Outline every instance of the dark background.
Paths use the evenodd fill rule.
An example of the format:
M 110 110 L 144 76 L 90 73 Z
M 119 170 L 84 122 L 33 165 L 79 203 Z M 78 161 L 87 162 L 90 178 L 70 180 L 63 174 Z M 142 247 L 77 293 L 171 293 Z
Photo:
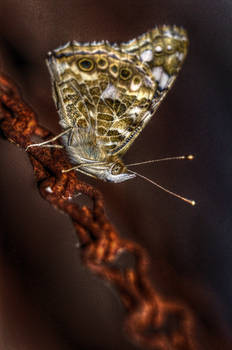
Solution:
M 151 257 L 151 276 L 158 291 L 166 298 L 180 300 L 194 311 L 198 327 L 197 337 L 205 350 L 232 349 L 232 263 L 231 200 L 232 150 L 231 134 L 232 122 L 231 108 L 232 16 L 232 1 L 193 0 L 139 1 L 120 0 L 116 1 L 28 0 L 0 0 L 0 69 L 8 74 L 19 84 L 24 97 L 37 113 L 40 123 L 55 132 L 59 131 L 58 118 L 52 98 L 49 76 L 44 60 L 47 52 L 72 39 L 83 41 L 106 39 L 113 41 L 126 41 L 144 32 L 158 24 L 172 24 L 181 25 L 188 31 L 190 42 L 188 57 L 173 89 L 152 120 L 126 155 L 125 162 L 134 162 L 166 156 L 192 153 L 196 155 L 195 161 L 174 162 L 144 166 L 137 170 L 152 179 L 185 196 L 196 200 L 197 206 L 193 207 L 138 179 L 119 184 L 104 184 L 81 175 L 80 178 L 93 184 L 103 192 L 106 202 L 107 214 L 123 236 L 138 242 L 147 249 Z M 124 311 L 113 289 L 94 276 L 81 265 L 76 237 L 70 221 L 41 198 L 37 190 L 28 156 L 20 149 L 1 138 L 0 175 L 0 226 L 1 230 L 0 247 L 0 350 L 20 350 L 129 349 L 135 349 L 122 332 Z

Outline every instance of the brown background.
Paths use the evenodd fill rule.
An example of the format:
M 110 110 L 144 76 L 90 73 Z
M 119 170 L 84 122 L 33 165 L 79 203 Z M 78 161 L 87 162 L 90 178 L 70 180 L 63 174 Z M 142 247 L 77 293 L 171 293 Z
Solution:
M 148 30 L 157 24 L 175 24 L 184 26 L 189 33 L 190 43 L 189 54 L 175 86 L 151 122 L 126 155 L 125 163 L 175 155 L 193 153 L 197 155 L 194 162 L 172 162 L 156 166 L 141 166 L 140 172 L 187 197 L 195 199 L 198 205 L 194 208 L 137 179 L 120 184 L 105 184 L 80 175 L 82 179 L 93 184 L 104 193 L 108 215 L 123 236 L 137 241 L 147 249 L 151 257 L 151 276 L 158 291 L 164 296 L 185 302 L 195 313 L 198 327 L 197 337 L 205 350 L 232 349 L 232 280 L 231 191 L 232 160 L 231 131 L 232 124 L 231 105 L 231 72 L 232 52 L 231 35 L 232 5 L 231 1 L 194 0 L 138 1 L 120 0 L 116 1 L 28 0 L 0 0 L 0 69 L 9 74 L 19 84 L 25 98 L 37 113 L 40 123 L 55 132 L 59 132 L 58 117 L 52 100 L 49 76 L 43 59 L 47 52 L 72 39 L 82 41 L 106 39 L 113 41 L 126 41 Z M 91 274 L 81 265 L 76 237 L 69 219 L 54 209 L 39 196 L 27 155 L 0 137 L 1 156 L 0 161 L 0 213 L 1 217 L 0 256 L 0 350 L 22 350 L 135 349 L 122 333 L 124 311 L 113 289 Z

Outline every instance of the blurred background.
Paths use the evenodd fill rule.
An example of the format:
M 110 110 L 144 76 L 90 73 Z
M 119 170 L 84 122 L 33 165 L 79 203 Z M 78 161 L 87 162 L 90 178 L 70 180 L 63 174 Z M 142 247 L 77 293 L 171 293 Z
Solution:
M 59 132 L 58 117 L 52 98 L 50 79 L 44 59 L 47 52 L 71 40 L 86 41 L 106 39 L 112 42 L 126 41 L 139 35 L 159 24 L 174 24 L 183 26 L 188 32 L 190 43 L 189 53 L 175 85 L 151 121 L 125 156 L 125 163 L 129 163 L 169 156 L 195 154 L 195 161 L 170 162 L 157 165 L 143 165 L 138 171 L 168 188 L 196 201 L 197 205 L 193 207 L 161 191 L 140 179 L 136 179 L 120 184 L 106 184 L 81 175 L 81 179 L 92 184 L 103 192 L 106 202 L 107 214 L 122 236 L 138 242 L 146 248 L 151 258 L 150 275 L 157 290 L 166 299 L 183 301 L 193 312 L 197 321 L 197 339 L 205 350 L 232 349 L 232 238 L 231 221 L 232 129 L 231 86 L 232 39 L 231 35 L 232 13 L 232 2 L 227 0 L 216 1 L 208 0 L 145 0 L 141 1 L 121 0 L 102 1 L 84 0 L 0 0 L 0 70 L 8 74 L 20 87 L 24 98 L 36 112 L 40 123 L 55 133 Z M 92 274 L 81 264 L 77 238 L 68 217 L 57 211 L 41 198 L 37 190 L 31 166 L 25 152 L 0 137 L 0 218 L 0 350 L 72 350 L 76 349 L 127 350 L 137 349 L 123 334 L 122 327 L 125 314 L 114 290 Z

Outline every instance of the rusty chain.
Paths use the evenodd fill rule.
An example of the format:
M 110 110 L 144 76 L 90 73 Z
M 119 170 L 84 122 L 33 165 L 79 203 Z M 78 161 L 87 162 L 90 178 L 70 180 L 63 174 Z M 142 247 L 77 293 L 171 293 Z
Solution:
M 127 312 L 124 326 L 128 335 L 133 342 L 144 348 L 160 350 L 195 350 L 200 348 L 195 344 L 194 327 L 194 319 L 192 314 L 184 304 L 165 301 L 155 290 L 148 275 L 149 258 L 145 250 L 136 243 L 120 237 L 116 230 L 110 222 L 105 214 L 102 194 L 91 186 L 80 181 L 74 171 L 62 174 L 61 170 L 71 166 L 64 150 L 59 148 L 42 148 L 36 147 L 28 149 L 28 154 L 30 158 L 41 196 L 55 207 L 68 214 L 73 224 L 80 242 L 81 255 L 83 262 L 91 271 L 112 284 L 116 289 Z M 38 124 L 35 113 L 22 99 L 18 89 L 12 81 L 4 75 L 0 75 L 0 128 L 4 136 L 10 141 L 25 149 L 32 142 L 31 138 L 35 135 L 45 139 L 52 136 L 50 132 Z M 135 260 L 135 267 L 122 269 L 115 267 L 112 263 L 116 261 L 119 256 L 124 251 L 130 252 Z M 69 199 L 77 192 L 87 195 L 93 202 L 93 209 L 78 206 Z M 169 322 L 170 316 L 176 316 L 176 321 L 174 325 Z

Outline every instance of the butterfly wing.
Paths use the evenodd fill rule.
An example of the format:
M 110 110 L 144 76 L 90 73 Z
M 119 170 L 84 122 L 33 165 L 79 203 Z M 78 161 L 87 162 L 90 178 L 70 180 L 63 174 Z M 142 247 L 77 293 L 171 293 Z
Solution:
M 53 83 L 53 94 L 60 116 L 62 127 L 77 127 L 77 132 L 74 136 L 84 158 L 96 160 L 105 160 L 113 156 L 124 154 L 152 116 L 172 85 L 186 55 L 187 49 L 187 37 L 185 31 L 176 27 L 163 26 L 152 30 L 139 37 L 119 46 L 111 45 L 107 42 L 91 43 L 82 44 L 75 41 L 68 43 L 49 54 L 47 61 Z
M 156 90 L 156 84 L 147 63 L 143 64 L 136 56 L 121 52 L 119 48 L 106 42 L 100 43 L 93 43 L 84 45 L 77 42 L 71 42 L 50 53 L 47 61 L 53 83 L 53 94 L 59 113 L 62 127 L 73 127 L 78 131 L 74 134 L 73 139 L 77 145 L 81 143 L 79 151 L 85 159 L 102 160 L 109 158 L 118 152 L 119 147 L 127 143 L 139 129 Z
M 150 31 L 126 43 L 122 43 L 120 46 L 120 50 L 124 53 L 137 56 L 143 64 L 147 64 L 149 67 L 156 85 L 153 97 L 151 103 L 143 120 L 139 122 L 141 127 L 138 131 L 138 134 L 144 128 L 156 111 L 162 101 L 173 84 L 182 65 L 187 53 L 188 44 L 188 40 L 186 32 L 183 28 L 179 28 L 175 26 L 171 27 L 165 25 L 161 27 L 157 27 Z M 118 153 L 122 155 L 127 151 L 128 147 L 126 142 L 124 147 L 121 146 Z M 134 138 L 138 135 L 136 134 Z
M 126 43 L 122 43 L 120 47 L 122 51 L 131 54 L 136 54 L 142 62 L 146 62 L 150 68 L 153 76 L 157 84 L 157 88 L 152 102 L 153 108 L 151 108 L 152 115 L 153 114 L 173 84 L 182 65 L 187 53 L 188 43 L 188 39 L 185 29 L 174 26 L 172 27 L 165 25 L 161 27 L 157 27 L 150 31 Z

